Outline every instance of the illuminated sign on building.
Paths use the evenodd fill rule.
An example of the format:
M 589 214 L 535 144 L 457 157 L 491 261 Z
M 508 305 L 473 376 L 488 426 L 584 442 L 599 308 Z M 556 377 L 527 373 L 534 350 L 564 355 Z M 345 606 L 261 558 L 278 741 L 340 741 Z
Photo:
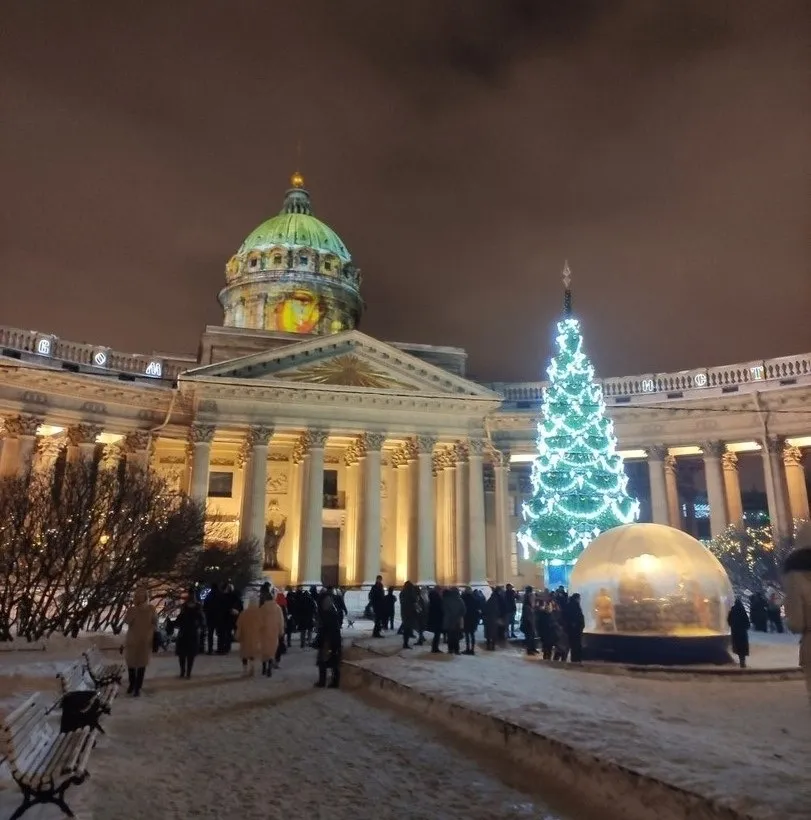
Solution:
M 764 379 L 765 374 L 763 365 L 758 365 L 749 367 L 752 380 L 760 380 Z
M 145 375 L 158 378 L 162 376 L 162 365 L 161 361 L 157 360 L 152 360 L 147 364 L 145 371 Z
M 693 382 L 696 387 L 702 388 L 707 386 L 708 382 L 708 378 L 706 372 L 698 372 L 693 377 Z
M 37 340 L 36 347 L 36 352 L 41 355 L 50 356 L 52 351 L 52 341 L 50 338 L 42 337 Z
M 644 392 L 655 392 L 655 384 L 653 379 L 648 378 L 641 381 L 641 390 Z
M 93 362 L 96 366 L 101 367 L 107 366 L 108 360 L 108 355 L 107 351 L 103 349 L 99 349 L 94 352 L 93 357 Z

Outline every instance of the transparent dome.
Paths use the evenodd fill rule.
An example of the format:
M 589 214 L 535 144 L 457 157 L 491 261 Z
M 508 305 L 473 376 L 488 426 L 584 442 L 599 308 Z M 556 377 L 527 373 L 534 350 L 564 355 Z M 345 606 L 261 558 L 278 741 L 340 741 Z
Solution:
M 728 634 L 727 614 L 733 600 L 732 588 L 723 566 L 699 541 L 682 531 L 659 524 L 637 523 L 616 527 L 602 534 L 589 545 L 577 561 L 571 573 L 570 591 L 580 593 L 586 633 L 596 635 L 684 638 L 701 638 Z

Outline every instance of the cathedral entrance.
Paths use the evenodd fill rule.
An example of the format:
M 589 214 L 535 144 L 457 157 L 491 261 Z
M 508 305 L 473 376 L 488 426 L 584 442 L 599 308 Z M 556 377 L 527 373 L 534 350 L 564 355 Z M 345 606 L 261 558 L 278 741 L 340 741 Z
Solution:
M 322 531 L 322 558 L 321 577 L 324 585 L 337 587 L 339 583 L 340 529 L 337 527 L 324 527 Z

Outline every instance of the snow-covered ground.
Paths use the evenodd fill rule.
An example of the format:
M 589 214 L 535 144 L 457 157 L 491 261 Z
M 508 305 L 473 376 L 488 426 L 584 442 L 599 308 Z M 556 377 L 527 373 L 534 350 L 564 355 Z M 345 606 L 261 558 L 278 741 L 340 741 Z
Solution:
M 400 719 L 394 712 L 374 708 L 346 691 L 315 690 L 314 651 L 293 648 L 272 679 L 241 677 L 238 657 L 199 657 L 192 680 L 179 680 L 174 656 L 160 656 L 150 665 L 142 698 L 135 700 L 121 694 L 104 724 L 108 734 L 101 738 L 91 757 L 91 779 L 68 792 L 68 800 L 81 820 L 187 820 L 191 817 L 246 820 L 275 817 L 339 820 L 453 818 L 528 818 L 550 820 L 586 820 L 582 812 L 559 813 L 492 759 L 479 758 L 433 728 Z M 0 652 L 0 712 L 4 713 L 33 690 L 55 689 L 55 675 L 60 665 L 76 659 L 91 639 L 57 642 L 45 652 Z M 7 818 L 20 800 L 14 783 L 0 780 L 0 818 Z M 24 815 L 29 820 L 56 820 L 62 815 L 55 807 L 36 808 Z
M 766 681 L 746 676 L 721 678 L 675 675 L 669 680 L 593 674 L 528 658 L 515 646 L 492 653 L 481 651 L 474 657 L 430 655 L 426 647 L 398 653 L 393 639 L 367 643 L 373 648 L 395 654 L 358 661 L 362 666 L 432 696 L 452 700 L 480 712 L 504 718 L 609 761 L 713 799 L 726 806 L 770 820 L 808 820 L 811 816 L 811 780 L 806 762 L 811 758 L 811 710 L 802 680 Z M 797 638 L 791 635 L 752 635 L 753 667 L 797 667 Z

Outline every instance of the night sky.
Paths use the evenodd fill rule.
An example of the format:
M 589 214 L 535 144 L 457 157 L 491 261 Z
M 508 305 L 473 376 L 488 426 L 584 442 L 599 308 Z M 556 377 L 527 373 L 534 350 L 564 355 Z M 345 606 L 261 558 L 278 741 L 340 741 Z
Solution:
M 567 258 L 574 272 L 575 310 L 584 321 L 587 347 L 601 376 L 713 365 L 811 351 L 811 199 L 809 195 L 811 128 L 811 4 L 805 0 L 662 0 L 658 2 L 473 0 L 242 2 L 237 0 L 73 1 L 20 0 L 4 3 L 0 28 L 0 275 L 0 322 L 136 352 L 195 353 L 203 326 L 222 322 L 215 294 L 224 283 L 224 264 L 250 230 L 279 210 L 290 173 L 300 164 L 318 216 L 338 230 L 363 272 L 367 311 L 360 329 L 381 339 L 466 347 L 471 375 L 486 380 L 540 379 L 561 304 L 560 269 Z

